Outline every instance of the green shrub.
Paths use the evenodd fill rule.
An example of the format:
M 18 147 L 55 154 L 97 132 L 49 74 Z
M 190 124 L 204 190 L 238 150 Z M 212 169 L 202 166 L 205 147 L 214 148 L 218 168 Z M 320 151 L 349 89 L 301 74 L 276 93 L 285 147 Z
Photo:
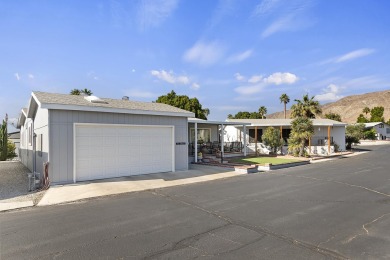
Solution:
M 377 139 L 376 138 L 376 130 L 372 128 L 373 129 L 371 129 L 364 131 L 364 139 L 373 140 Z

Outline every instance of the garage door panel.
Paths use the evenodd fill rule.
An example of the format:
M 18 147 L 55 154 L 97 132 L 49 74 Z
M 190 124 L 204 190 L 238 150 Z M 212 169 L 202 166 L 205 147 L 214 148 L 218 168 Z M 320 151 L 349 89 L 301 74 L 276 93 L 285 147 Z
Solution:
M 174 161 L 173 154 L 173 144 L 172 127 L 117 125 L 76 125 L 75 137 L 76 143 L 75 148 L 76 158 L 75 162 L 76 180 L 87 180 L 152 173 L 173 171 L 172 166 Z

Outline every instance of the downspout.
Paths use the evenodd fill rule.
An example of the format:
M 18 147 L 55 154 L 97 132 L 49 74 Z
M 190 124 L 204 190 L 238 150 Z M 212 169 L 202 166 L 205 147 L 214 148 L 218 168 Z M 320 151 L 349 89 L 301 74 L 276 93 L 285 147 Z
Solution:
M 194 150 L 195 154 L 194 155 L 195 163 L 197 163 L 198 159 L 198 155 L 197 146 L 198 142 L 197 141 L 198 137 L 197 136 L 197 122 L 195 122 L 194 125 L 194 140 L 195 138 L 194 143 Z
M 244 134 L 243 139 L 244 137 L 244 155 L 246 158 L 247 154 L 247 147 L 246 132 L 246 125 L 243 125 L 243 130 Z
M 221 124 L 221 163 L 223 163 L 224 151 L 224 126 L 225 125 Z

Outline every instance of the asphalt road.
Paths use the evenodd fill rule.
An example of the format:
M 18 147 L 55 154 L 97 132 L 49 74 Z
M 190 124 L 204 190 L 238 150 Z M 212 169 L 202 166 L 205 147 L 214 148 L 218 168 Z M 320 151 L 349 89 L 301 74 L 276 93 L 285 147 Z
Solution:
M 369 147 L 372 151 L 358 156 L 265 173 L 247 175 L 210 182 L 108 197 L 64 205 L 38 207 L 0 214 L 1 259 L 190 259 L 194 258 L 219 259 L 390 259 L 390 145 Z

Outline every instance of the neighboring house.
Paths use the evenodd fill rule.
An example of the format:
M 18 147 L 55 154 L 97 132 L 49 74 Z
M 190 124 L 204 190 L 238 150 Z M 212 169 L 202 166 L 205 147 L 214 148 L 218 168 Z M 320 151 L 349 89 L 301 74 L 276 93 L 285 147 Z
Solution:
M 388 124 L 381 122 L 372 122 L 370 123 L 366 123 L 364 124 L 366 129 L 375 129 L 375 130 L 377 134 L 377 140 L 383 140 L 390 139 L 390 127 Z
M 193 113 L 164 104 L 130 101 L 125 98 L 121 100 L 104 98 L 100 99 L 93 96 L 81 96 L 40 92 L 33 92 L 27 109 L 23 109 L 18 121 L 21 137 L 20 154 L 21 160 L 31 171 L 42 173 L 44 163 L 49 162 L 49 176 L 51 183 L 56 184 L 133 175 L 163 172 L 169 172 L 188 169 L 188 148 L 187 144 L 188 132 L 188 117 L 194 117 Z
M 294 119 L 228 119 L 228 122 L 243 123 L 249 123 L 250 125 L 245 128 L 238 126 L 226 126 L 225 140 L 237 140 L 241 142 L 245 139 L 249 139 L 248 146 L 248 152 L 253 152 L 262 147 L 257 145 L 258 143 L 262 143 L 262 135 L 267 127 L 274 127 L 280 129 L 282 137 L 286 144 L 291 131 L 291 121 Z M 330 154 L 334 153 L 334 144 L 338 145 L 341 151 L 345 150 L 345 128 L 346 124 L 344 123 L 328 119 L 314 119 L 312 120 L 314 127 L 314 134 L 309 141 L 309 145 L 311 153 L 316 154 Z M 285 146 L 284 152 L 285 154 L 287 146 Z
M 15 148 L 15 152 L 18 158 L 19 156 L 20 139 L 20 133 L 19 131 L 17 132 L 8 133 L 8 140 L 12 142 L 13 144 L 14 142 Z

